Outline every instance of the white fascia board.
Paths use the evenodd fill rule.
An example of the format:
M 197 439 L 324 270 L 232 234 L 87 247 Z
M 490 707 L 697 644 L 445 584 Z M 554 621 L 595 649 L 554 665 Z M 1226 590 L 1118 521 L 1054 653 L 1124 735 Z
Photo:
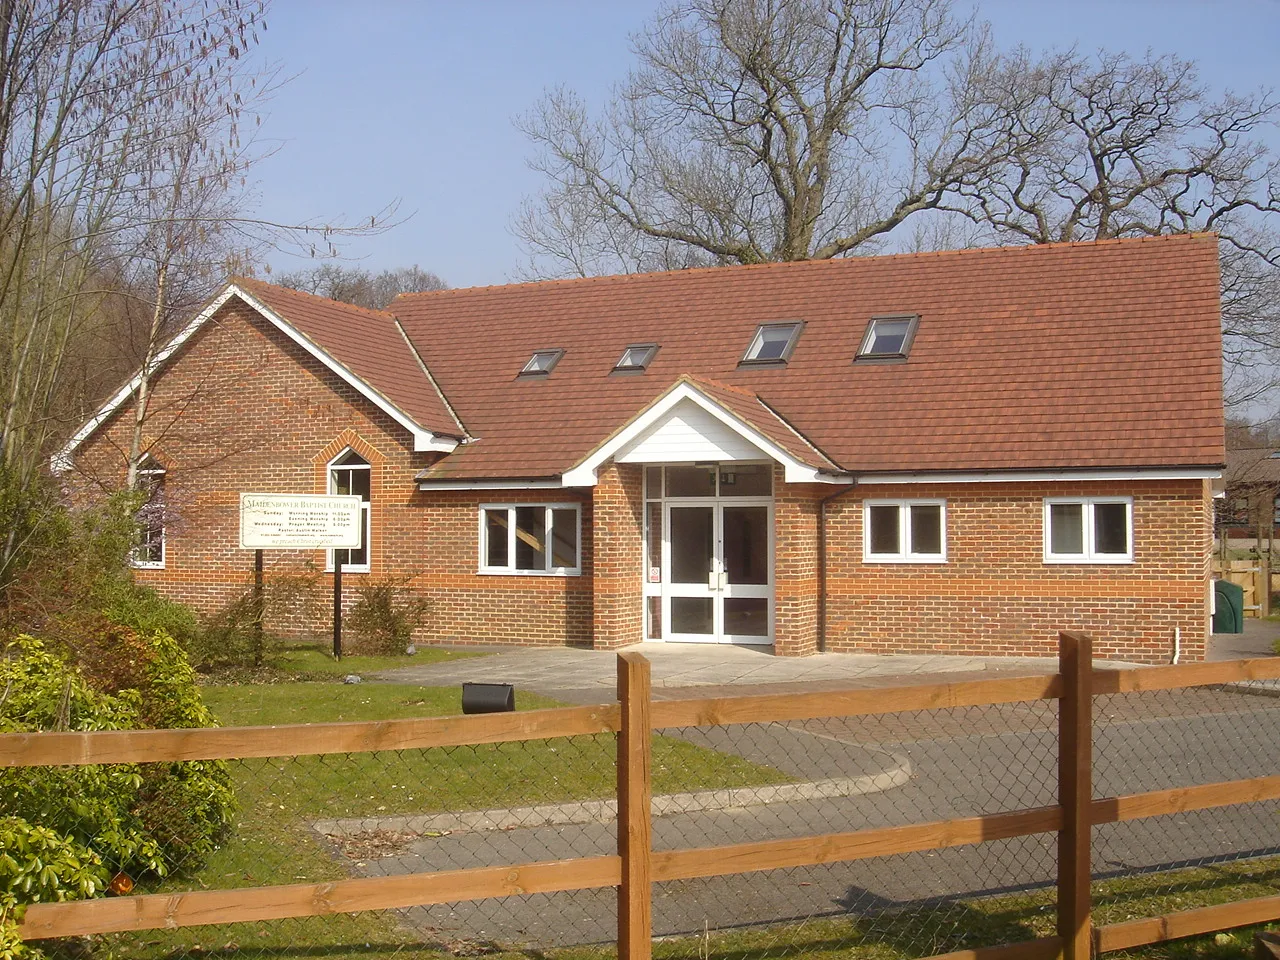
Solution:
M 1183 469 L 1117 470 L 1081 469 L 1054 471 L 1006 471 L 951 473 L 938 472 L 903 474 L 861 474 L 855 482 L 860 485 L 946 483 L 1054 482 L 1085 481 L 1131 481 L 1154 480 L 1215 479 L 1221 476 L 1221 470 L 1209 468 L 1181 468 Z
M 486 490 L 561 489 L 566 485 L 559 479 L 533 480 L 517 480 L 496 479 L 492 480 L 418 480 L 418 489 L 423 492 L 440 491 L 473 491 Z
M 690 400 L 784 467 L 784 480 L 789 483 L 850 483 L 851 479 L 814 468 L 798 460 L 771 440 L 686 382 L 680 382 L 585 459 L 563 474 L 563 485 L 567 487 L 588 487 L 597 484 L 599 467 L 654 425 L 683 400 Z
M 256 297 L 234 284 L 228 288 L 255 310 L 349 385 L 407 430 L 413 438 L 413 452 L 435 451 L 452 452 L 458 445 L 458 441 L 449 438 L 441 437 L 415 423 L 412 419 L 371 386 L 349 370 Z
M 405 428 L 413 436 L 414 452 L 432 451 L 451 452 L 459 445 L 457 440 L 438 436 L 414 423 L 410 418 L 339 363 L 259 300 L 237 285 L 230 285 L 217 297 L 156 355 L 152 368 L 153 374 L 233 296 L 238 297 Z M 50 459 L 53 473 L 64 473 L 70 469 L 75 450 L 139 389 L 144 374 L 141 370 L 137 375 L 106 401 L 94 416 L 79 429 L 62 449 Z

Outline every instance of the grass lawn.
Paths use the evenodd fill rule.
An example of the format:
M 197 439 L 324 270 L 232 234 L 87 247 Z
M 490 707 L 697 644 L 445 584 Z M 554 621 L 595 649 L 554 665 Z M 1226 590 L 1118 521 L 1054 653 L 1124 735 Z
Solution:
M 413 655 L 378 656 L 348 655 L 339 660 L 334 659 L 329 648 L 321 645 L 293 643 L 270 647 L 266 660 L 261 667 L 239 667 L 219 669 L 205 678 L 206 683 L 213 685 L 237 684 L 256 685 L 303 681 L 331 681 L 349 674 L 366 675 L 382 671 L 488 655 L 478 651 L 459 651 L 430 647 L 421 648 Z
M 138 893 L 328 881 L 351 876 L 346 865 L 308 826 L 309 820 L 334 816 L 366 816 L 497 808 L 612 796 L 615 791 L 614 736 L 596 735 L 539 741 L 369 754 L 243 760 L 231 762 L 239 811 L 235 835 L 197 874 L 139 888 Z M 118 956 L 156 958 L 217 951 L 218 955 L 246 957 L 268 954 L 382 957 L 422 944 L 389 913 L 140 932 L 103 938 Z M 344 684 L 332 681 L 218 684 L 202 687 L 203 698 L 224 725 L 285 724 L 461 714 L 460 689 L 372 683 Z M 779 771 L 669 737 L 657 737 L 653 745 L 654 792 L 781 783 L 790 779 Z M 560 706 L 555 701 L 517 690 L 518 710 Z M 336 673 L 359 672 L 352 657 Z

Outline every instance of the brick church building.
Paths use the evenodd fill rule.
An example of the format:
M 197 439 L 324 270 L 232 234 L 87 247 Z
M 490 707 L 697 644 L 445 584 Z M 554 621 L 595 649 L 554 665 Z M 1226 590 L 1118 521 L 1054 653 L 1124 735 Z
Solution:
M 254 557 L 237 546 L 239 493 L 349 493 L 363 498 L 364 542 L 357 550 L 267 553 L 268 571 L 310 562 L 354 577 L 412 576 L 435 605 L 422 641 L 444 644 L 571 644 L 610 648 L 643 640 L 767 644 L 780 656 L 830 652 L 1052 655 L 1058 629 L 1090 630 L 1099 655 L 1141 661 L 1202 657 L 1207 633 L 1212 484 L 1224 462 L 1217 246 L 1213 236 L 1202 235 L 717 268 L 441 291 L 403 296 L 384 311 L 363 309 L 251 280 L 235 279 L 165 348 L 145 429 L 144 479 L 155 495 L 138 555 L 138 579 L 205 612 L 244 590 Z M 54 463 L 69 489 L 82 493 L 123 484 L 137 381 L 123 387 L 73 438 Z

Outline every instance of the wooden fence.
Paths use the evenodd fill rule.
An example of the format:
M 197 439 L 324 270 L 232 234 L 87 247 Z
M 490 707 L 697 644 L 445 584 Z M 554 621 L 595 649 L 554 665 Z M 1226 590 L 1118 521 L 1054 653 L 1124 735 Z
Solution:
M 1264 571 L 1264 566 L 1259 559 L 1225 560 L 1215 558 L 1212 562 L 1212 574 L 1215 579 L 1227 580 L 1242 587 L 1244 592 L 1243 601 L 1244 612 L 1246 617 L 1264 617 L 1270 615 L 1269 596 L 1280 584 L 1280 576 Z M 1264 589 L 1264 584 L 1270 580 L 1271 590 Z
M 315 755 L 532 740 L 607 732 L 617 732 L 619 820 L 616 855 L 338 881 L 134 896 L 31 905 L 19 925 L 21 937 L 33 939 L 402 908 L 521 894 L 613 887 L 618 891 L 618 946 L 621 960 L 644 960 L 651 955 L 651 883 L 835 862 L 953 847 L 1050 832 L 1058 833 L 1058 923 L 1055 937 L 944 954 L 945 960 L 1068 960 L 1232 927 L 1280 919 L 1280 897 L 1268 897 L 1093 928 L 1090 917 L 1090 826 L 1280 798 L 1280 775 L 1093 799 L 1091 778 L 1092 696 L 1099 694 L 1165 690 L 1280 677 L 1280 658 L 1119 670 L 1092 671 L 1090 639 L 1080 634 L 1063 633 L 1061 638 L 1058 674 L 879 689 L 652 702 L 648 661 L 630 652 L 618 656 L 618 704 L 479 716 L 308 725 L 305 729 L 280 727 L 0 735 L 0 766 L 37 766 Z M 1055 805 L 925 823 L 711 847 L 654 851 L 651 846 L 650 801 L 651 731 L 668 728 L 879 715 L 910 711 L 1024 702 L 1059 699 L 1059 802 Z

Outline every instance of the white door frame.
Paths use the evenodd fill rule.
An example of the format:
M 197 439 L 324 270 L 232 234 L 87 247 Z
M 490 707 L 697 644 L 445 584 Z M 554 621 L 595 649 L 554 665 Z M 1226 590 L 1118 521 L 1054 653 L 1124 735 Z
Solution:
M 661 498 L 663 531 L 660 582 L 662 640 L 673 642 L 733 643 L 756 645 L 772 645 L 774 634 L 775 583 L 774 544 L 774 503 L 771 497 L 723 497 Z M 766 542 L 768 575 L 766 584 L 733 584 L 728 582 L 725 559 L 724 509 L 735 507 L 757 507 L 766 510 Z M 671 579 L 672 508 L 703 508 L 711 511 L 712 537 L 711 566 L 704 581 L 696 583 L 673 583 Z M 725 633 L 725 599 L 767 599 L 768 623 L 766 636 Z M 685 598 L 712 599 L 712 632 L 708 634 L 675 634 L 672 629 L 672 599 Z

